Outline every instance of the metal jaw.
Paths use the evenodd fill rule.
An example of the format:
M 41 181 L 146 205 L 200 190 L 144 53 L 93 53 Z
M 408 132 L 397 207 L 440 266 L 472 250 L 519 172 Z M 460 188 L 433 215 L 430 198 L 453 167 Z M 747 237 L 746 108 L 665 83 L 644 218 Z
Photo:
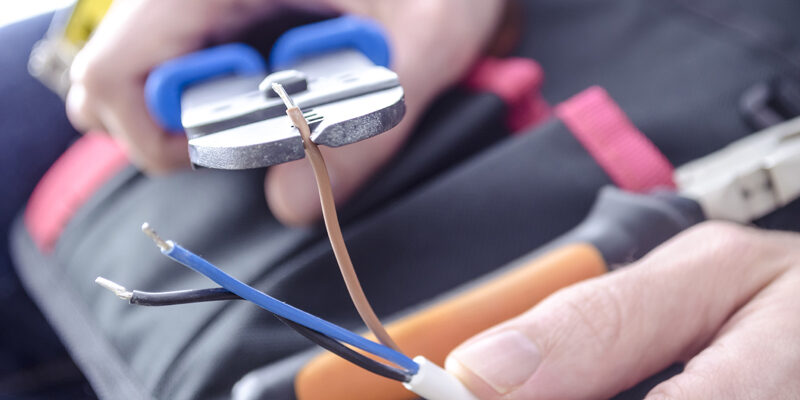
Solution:
M 729 220 L 740 222 L 749 222 L 773 211 L 800 197 L 800 117 L 789 121 L 744 138 L 713 154 L 687 164 L 677 169 L 675 176 L 679 189 L 682 194 L 699 202 L 708 218 Z
M 191 160 L 197 166 L 221 169 L 244 169 L 265 167 L 303 158 L 304 152 L 301 137 L 286 115 L 284 103 L 273 94 L 269 83 L 276 82 L 283 84 L 303 111 L 312 130 L 311 140 L 318 144 L 334 147 L 342 146 L 366 139 L 386 131 L 398 124 L 405 113 L 403 91 L 394 72 L 374 64 L 358 52 L 346 50 L 316 57 L 297 65 L 294 70 L 282 71 L 266 76 L 242 77 L 238 76 L 223 78 L 188 89 L 182 99 L 182 121 L 189 138 L 189 152 Z

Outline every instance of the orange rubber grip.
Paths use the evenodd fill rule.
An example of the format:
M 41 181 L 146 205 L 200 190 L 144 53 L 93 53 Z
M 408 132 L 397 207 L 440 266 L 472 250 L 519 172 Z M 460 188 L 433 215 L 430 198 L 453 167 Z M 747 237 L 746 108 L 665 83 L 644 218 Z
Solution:
M 388 331 L 404 352 L 410 356 L 422 355 L 441 366 L 449 352 L 462 342 L 480 332 L 524 312 L 552 293 L 559 289 L 580 281 L 603 274 L 607 271 L 602 255 L 596 248 L 588 244 L 575 244 L 565 246 L 524 263 L 474 288 L 457 294 L 392 323 L 387 326 Z M 328 352 L 315 358 L 300 371 L 295 380 L 295 394 L 299 400 L 384 400 L 416 399 L 415 395 L 407 390 L 398 382 L 372 374 Z

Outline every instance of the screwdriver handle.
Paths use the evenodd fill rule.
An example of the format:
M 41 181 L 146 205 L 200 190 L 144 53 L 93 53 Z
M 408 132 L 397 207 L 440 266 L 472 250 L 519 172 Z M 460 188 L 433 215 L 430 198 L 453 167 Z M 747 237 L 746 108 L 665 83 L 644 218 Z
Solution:
M 436 364 L 442 365 L 448 353 L 460 343 L 483 330 L 522 313 L 556 290 L 582 280 L 603 274 L 606 270 L 606 265 L 599 251 L 590 244 L 574 244 L 566 246 L 535 259 L 514 267 L 510 271 L 407 317 L 387 325 L 387 330 L 401 348 L 409 354 L 421 354 Z M 295 394 L 299 400 L 408 399 L 415 399 L 414 395 L 396 382 L 374 375 L 330 353 L 324 353 L 309 363 L 297 376 L 295 382 Z

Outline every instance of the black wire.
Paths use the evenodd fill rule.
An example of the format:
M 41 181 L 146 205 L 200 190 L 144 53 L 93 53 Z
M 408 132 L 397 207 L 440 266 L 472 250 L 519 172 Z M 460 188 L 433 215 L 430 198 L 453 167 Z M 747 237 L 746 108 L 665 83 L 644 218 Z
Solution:
M 412 376 L 408 371 L 376 361 L 356 351 L 336 340 L 322 333 L 277 315 L 273 314 L 280 321 L 314 343 L 344 359 L 368 371 L 387 378 L 402 382 L 409 382 Z M 134 290 L 129 300 L 131 304 L 146 306 L 162 306 L 224 300 L 244 300 L 240 297 L 224 288 L 210 288 L 206 289 L 187 290 L 166 292 L 145 292 Z
M 317 331 L 274 314 L 276 318 L 308 339 L 327 350 L 352 363 L 368 371 L 381 376 L 398 381 L 407 382 L 411 380 L 411 374 L 404 370 L 374 360 L 346 346 L 334 339 Z
M 241 300 L 242 298 L 224 288 L 211 288 L 207 289 L 187 290 L 164 292 L 145 292 L 136 290 L 132 291 L 132 296 L 129 301 L 132 304 L 147 306 L 161 306 L 202 302 L 225 300 Z

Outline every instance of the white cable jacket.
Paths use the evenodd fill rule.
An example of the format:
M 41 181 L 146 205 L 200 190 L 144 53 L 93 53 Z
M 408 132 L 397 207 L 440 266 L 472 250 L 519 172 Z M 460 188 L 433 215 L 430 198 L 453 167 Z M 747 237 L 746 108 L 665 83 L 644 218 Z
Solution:
M 412 377 L 411 381 L 403 384 L 407 389 L 427 400 L 478 400 L 459 380 L 432 362 L 422 356 L 418 356 L 413 359 L 419 366 L 419 371 Z

